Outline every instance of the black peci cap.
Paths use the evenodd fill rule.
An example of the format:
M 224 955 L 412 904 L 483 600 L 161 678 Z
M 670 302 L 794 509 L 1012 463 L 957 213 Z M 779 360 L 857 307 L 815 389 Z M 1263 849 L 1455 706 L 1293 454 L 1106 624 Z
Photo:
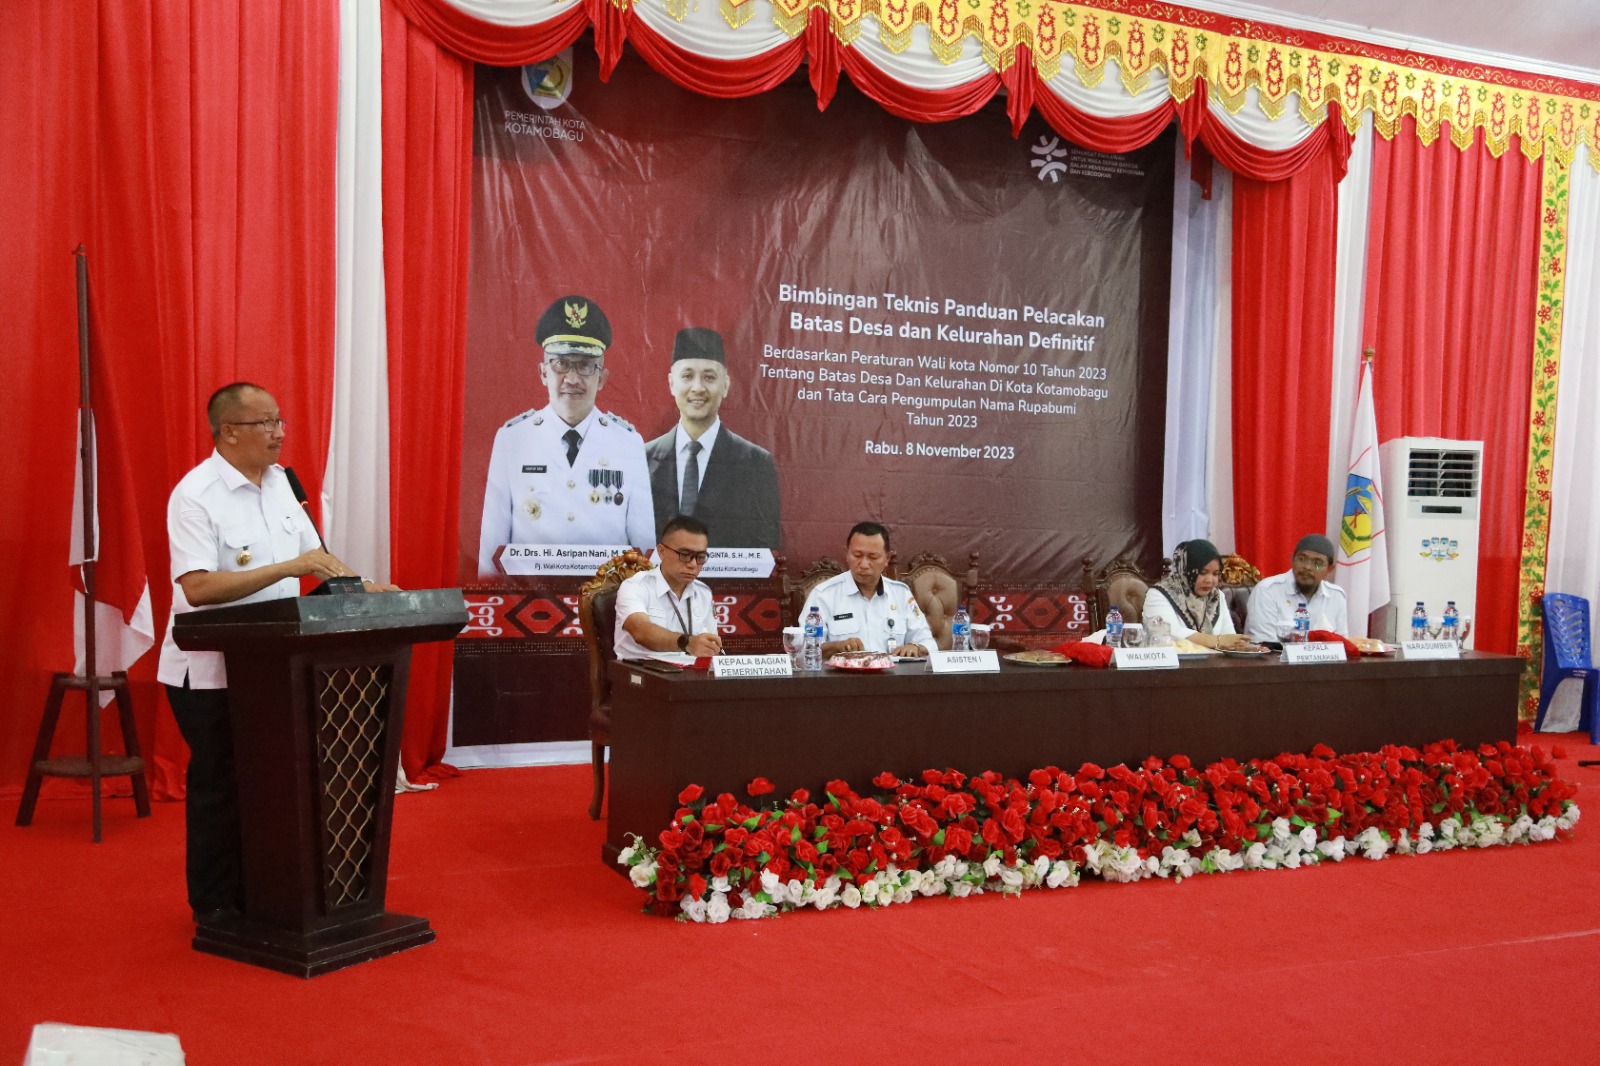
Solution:
M 680 329 L 675 337 L 672 355 L 672 362 L 689 359 L 706 359 L 725 365 L 724 347 L 720 333 L 708 328 L 691 327 Z

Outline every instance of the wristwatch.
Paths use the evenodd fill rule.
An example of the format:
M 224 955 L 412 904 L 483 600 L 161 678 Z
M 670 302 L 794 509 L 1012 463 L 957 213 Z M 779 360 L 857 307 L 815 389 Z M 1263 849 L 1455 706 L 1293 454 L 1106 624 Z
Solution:
M 680 634 L 677 643 L 679 653 L 686 652 L 689 640 L 688 634 Z

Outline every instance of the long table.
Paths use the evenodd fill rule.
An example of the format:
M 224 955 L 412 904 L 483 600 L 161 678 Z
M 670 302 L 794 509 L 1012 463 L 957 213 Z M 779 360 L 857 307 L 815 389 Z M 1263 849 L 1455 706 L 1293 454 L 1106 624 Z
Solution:
M 1016 776 L 1049 764 L 1072 770 L 1087 761 L 1107 766 L 1184 753 L 1199 766 L 1226 757 L 1244 759 L 1307 751 L 1320 742 L 1340 752 L 1370 751 L 1390 743 L 1415 746 L 1447 738 L 1470 745 L 1516 739 L 1518 678 L 1524 662 L 1516 657 L 1470 651 L 1459 660 L 1427 661 L 1374 657 L 1338 664 L 1288 665 L 1277 661 L 1217 657 L 1171 670 L 1132 671 L 1029 667 L 1003 662 L 1000 674 L 933 675 L 925 664 L 905 664 L 886 674 L 866 675 L 830 671 L 787 678 L 715 679 L 703 672 L 666 673 L 614 662 L 607 838 L 601 856 L 611 864 L 630 833 L 651 840 L 671 823 L 680 789 L 691 783 L 746 799 L 744 785 L 759 775 L 772 781 L 781 797 L 802 786 L 818 794 L 826 781 L 840 777 L 864 793 L 882 770 L 910 776 L 929 768 L 953 767 L 969 774 L 990 770 Z

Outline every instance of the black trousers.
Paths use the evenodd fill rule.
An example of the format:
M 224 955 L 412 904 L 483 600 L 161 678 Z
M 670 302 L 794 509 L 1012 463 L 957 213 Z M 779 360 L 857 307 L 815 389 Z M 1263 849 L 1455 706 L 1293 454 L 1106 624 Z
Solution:
M 190 689 L 187 677 L 183 687 L 165 686 L 180 732 L 191 750 L 186 779 L 186 871 L 188 900 L 196 913 L 242 906 L 241 844 L 238 792 L 235 773 L 233 741 L 226 689 Z

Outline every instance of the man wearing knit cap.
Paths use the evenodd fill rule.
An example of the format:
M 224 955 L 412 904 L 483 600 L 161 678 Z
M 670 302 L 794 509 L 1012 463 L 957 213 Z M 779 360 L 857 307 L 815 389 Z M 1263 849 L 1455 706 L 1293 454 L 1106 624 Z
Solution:
M 1346 593 L 1326 578 L 1332 571 L 1336 552 L 1330 539 L 1320 534 L 1308 534 L 1297 543 L 1291 560 L 1292 570 L 1262 580 L 1253 591 L 1249 601 L 1246 628 L 1250 638 L 1259 641 L 1284 641 L 1293 630 L 1296 610 L 1303 602 L 1309 610 L 1311 630 L 1327 630 L 1344 635 L 1350 633 Z
M 771 452 L 735 434 L 720 422 L 719 410 L 731 387 L 720 333 L 706 328 L 684 328 L 676 333 L 668 381 L 680 415 L 678 425 L 646 446 L 657 530 L 677 515 L 693 516 L 709 526 L 712 547 L 764 547 L 776 550 L 780 547 L 779 487 L 776 468 Z
M 612 337 L 611 325 L 601 308 L 586 296 L 572 295 L 559 298 L 538 319 L 535 336 L 543 351 L 540 373 L 550 403 L 509 420 L 496 433 L 487 473 L 478 556 L 478 573 L 485 578 L 499 573 L 493 556 L 505 544 L 575 545 L 647 548 L 656 541 L 643 439 L 628 422 L 595 408 L 596 397 L 608 378 L 604 362 Z

